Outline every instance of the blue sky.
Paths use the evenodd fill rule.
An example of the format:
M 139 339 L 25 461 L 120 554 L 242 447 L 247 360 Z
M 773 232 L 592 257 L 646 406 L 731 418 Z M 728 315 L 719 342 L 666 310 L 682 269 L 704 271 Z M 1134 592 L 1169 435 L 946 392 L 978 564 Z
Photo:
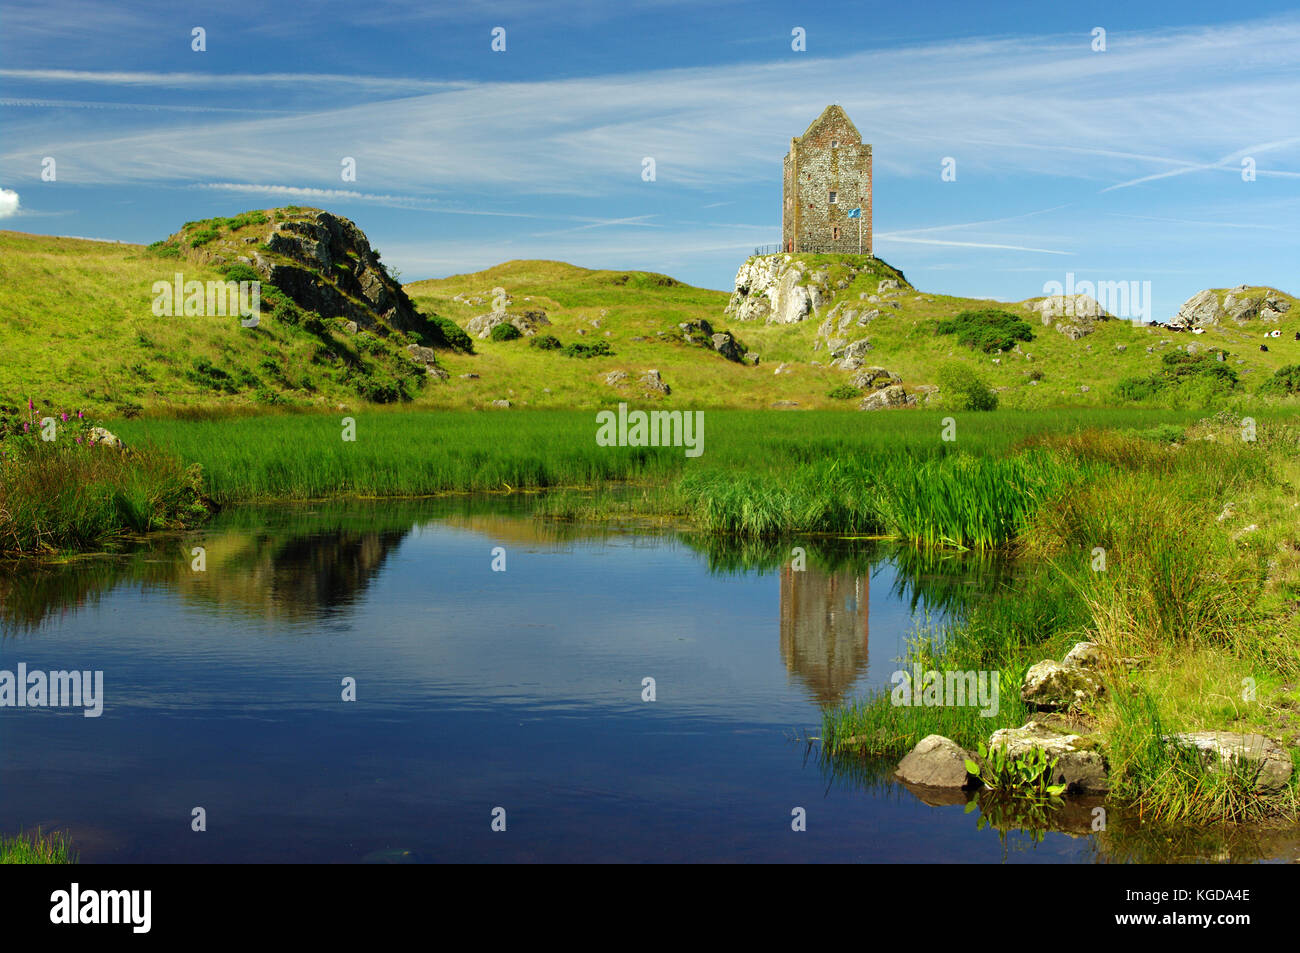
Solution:
M 1155 318 L 1165 318 L 1199 288 L 1259 282 L 1300 293 L 1300 11 L 1270 0 L 1235 11 L 1219 2 L 980 5 L 961 2 L 870 4 L 627 2 L 322 2 L 313 5 L 49 1 L 19 5 L 5 1 L 0 15 L 0 226 L 23 231 L 147 242 L 171 233 L 187 220 L 282 204 L 319 205 L 355 220 L 406 280 L 471 271 L 514 258 L 553 258 L 588 266 L 663 271 L 700 286 L 729 289 L 737 267 L 755 245 L 779 241 L 781 160 L 789 144 L 828 103 L 841 103 L 874 149 L 876 252 L 924 290 L 1014 300 L 1041 294 L 1049 281 L 1150 281 Z M 356 159 L 356 182 L 340 179 L 344 156 Z M 206 29 L 206 52 L 191 50 L 192 28 Z M 56 181 L 41 181 L 42 159 L 56 159 Z M 506 52 L 491 51 L 492 31 L 506 28 Z M 793 28 L 806 30 L 806 52 L 791 50 Z M 945 156 L 956 161 L 956 181 L 940 178 Z M 655 158 L 655 182 L 641 179 L 644 157 Z M 1093 51 L 1095 27 L 1105 29 L 1106 52 Z M 1243 181 L 1242 159 L 1254 161 L 1254 181 Z

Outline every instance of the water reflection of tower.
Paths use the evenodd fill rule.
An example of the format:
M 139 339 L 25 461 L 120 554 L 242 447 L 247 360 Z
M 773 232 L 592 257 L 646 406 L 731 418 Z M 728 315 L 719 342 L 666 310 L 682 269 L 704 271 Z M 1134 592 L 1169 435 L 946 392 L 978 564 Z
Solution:
M 780 651 L 788 672 L 800 679 L 822 706 L 838 702 L 849 687 L 868 667 L 869 575 L 852 571 L 828 572 L 811 568 L 796 572 L 788 565 L 781 570 L 780 591 Z

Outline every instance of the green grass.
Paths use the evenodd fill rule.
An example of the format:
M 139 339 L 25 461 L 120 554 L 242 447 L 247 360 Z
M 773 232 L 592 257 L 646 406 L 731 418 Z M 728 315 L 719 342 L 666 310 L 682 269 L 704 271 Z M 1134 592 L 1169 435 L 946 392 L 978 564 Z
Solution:
M 11 439 L 0 442 L 5 451 L 0 463 L 0 554 L 11 556 L 47 555 L 103 548 L 123 536 L 195 524 L 207 517 L 198 468 L 181 464 L 175 456 L 149 449 L 124 451 L 105 447 L 78 445 L 68 440 L 48 444 L 34 440 L 23 445 Z
M 39 830 L 34 835 L 0 836 L 0 864 L 72 864 L 77 862 L 76 853 L 72 850 L 70 841 L 65 835 L 57 834 L 42 835 Z
M 379 409 L 328 414 L 267 413 L 243 416 L 192 416 L 109 421 L 107 426 L 133 446 L 151 446 L 201 466 L 207 490 L 218 503 L 253 499 L 340 496 L 417 495 L 458 491 L 592 486 L 611 481 L 668 482 L 685 473 L 747 473 L 753 478 L 779 480 L 805 466 L 823 467 L 838 459 L 846 472 L 861 474 L 890 457 L 922 460 L 949 456 L 994 457 L 1035 434 L 1069 432 L 1100 425 L 1147 429 L 1161 423 L 1190 423 L 1197 414 L 1147 410 L 1065 411 L 1050 414 L 1015 412 L 958 415 L 955 442 L 941 440 L 944 415 L 933 412 L 865 415 L 851 410 L 794 415 L 706 410 L 703 455 L 689 460 L 680 448 L 597 447 L 595 413 L 580 411 L 533 411 L 518 413 L 441 412 Z M 356 419 L 356 442 L 341 440 L 345 415 Z
M 874 755 L 896 759 L 927 734 L 940 733 L 971 749 L 997 728 L 1021 724 L 1029 717 L 1017 695 L 1026 668 L 1043 658 L 1060 658 L 1076 640 L 1096 641 L 1115 657 L 1139 659 L 1137 671 L 1117 667 L 1104 673 L 1109 692 L 1086 712 L 1106 744 L 1114 796 L 1156 820 L 1213 823 L 1295 815 L 1296 786 L 1272 798 L 1255 795 L 1240 775 L 1205 771 L 1194 761 L 1169 751 L 1162 738 L 1170 732 L 1208 729 L 1263 733 L 1295 747 L 1300 734 L 1290 715 L 1300 704 L 1294 685 L 1300 673 L 1300 619 L 1294 609 L 1300 590 L 1300 538 L 1296 528 L 1294 495 L 1300 468 L 1300 429 L 1286 418 L 1269 422 L 1253 443 L 1240 440 L 1239 422 L 1217 417 L 1187 428 L 1182 443 L 1099 430 L 1033 437 L 1017 460 L 1042 449 L 1070 461 L 1088 477 L 1050 489 L 1026 510 L 1014 540 L 1020 557 L 1015 584 L 965 607 L 945 631 L 922 633 L 907 658 L 929 669 L 999 671 L 1003 706 L 996 718 L 982 719 L 972 708 L 905 708 L 892 705 L 887 693 L 876 693 L 826 711 L 822 737 L 831 756 Z M 1258 698 L 1241 697 L 1246 680 L 1258 687 Z M 1093 554 L 1104 549 L 1107 564 L 1098 571 Z
M 648 368 L 658 369 L 672 389 L 665 406 L 752 409 L 793 401 L 799 410 L 835 408 L 852 372 L 831 368 L 818 327 L 835 305 L 864 310 L 881 277 L 902 278 L 887 262 L 855 256 L 806 255 L 809 270 L 827 273 L 832 298 L 795 326 L 732 321 L 724 312 L 730 292 L 693 287 L 652 272 L 587 269 L 552 261 L 511 261 L 477 273 L 411 282 L 404 289 L 429 321 L 421 334 L 391 338 L 382 353 L 364 354 L 354 348 L 339 316 L 298 314 L 266 287 L 263 320 L 257 329 L 240 328 L 237 317 L 157 319 L 151 312 L 152 284 L 182 270 L 187 279 L 216 280 L 235 267 L 214 263 L 247 250 L 245 240 L 264 241 L 270 220 L 310 215 L 311 209 L 259 210 L 190 224 L 165 241 L 146 246 L 0 232 L 0 351 L 0 404 L 35 397 L 106 414 L 130 405 L 169 414 L 190 407 L 244 408 L 270 403 L 305 409 L 397 401 L 440 410 L 484 408 L 493 400 L 510 399 L 515 408 L 595 408 L 639 395 L 634 383 Z M 1116 401 L 1120 381 L 1131 381 L 1126 392 L 1148 406 L 1201 409 L 1220 406 L 1246 413 L 1264 405 L 1297 406 L 1295 389 L 1271 381 L 1281 368 L 1300 364 L 1300 345 L 1290 332 L 1298 306 L 1282 321 L 1285 334 L 1260 353 L 1258 326 L 1212 328 L 1197 338 L 1117 320 L 1099 322 L 1094 332 L 1076 341 L 1046 326 L 1021 302 L 994 309 L 981 299 L 923 293 L 905 283 L 874 319 L 852 334 L 872 341 L 871 361 L 899 374 L 910 393 L 923 385 L 941 385 L 940 367 L 954 361 L 983 380 L 1003 408 L 1105 407 Z M 512 296 L 511 310 L 545 310 L 552 325 L 547 331 L 585 361 L 560 361 L 543 349 L 507 341 L 471 340 L 461 329 L 470 319 L 491 309 L 496 287 Z M 1191 343 L 1228 354 L 1218 371 L 1239 376 L 1235 388 L 1207 387 L 1208 376 L 1173 386 L 1147 386 L 1164 372 L 1166 355 L 1183 355 Z M 684 340 L 677 325 L 702 319 L 733 334 L 761 357 L 759 366 L 738 364 Z M 407 342 L 436 346 L 448 380 L 423 380 L 403 354 Z M 970 348 L 933 331 L 937 322 L 951 322 L 967 335 L 970 315 L 1004 315 L 978 331 Z M 191 372 L 200 358 L 236 382 L 235 388 L 214 387 Z M 988 331 L 1017 346 L 998 355 L 983 352 Z M 935 409 L 962 407 L 940 391 L 927 399 Z M 266 378 L 256 370 L 269 358 L 282 372 Z M 604 383 L 615 369 L 630 375 L 621 387 Z

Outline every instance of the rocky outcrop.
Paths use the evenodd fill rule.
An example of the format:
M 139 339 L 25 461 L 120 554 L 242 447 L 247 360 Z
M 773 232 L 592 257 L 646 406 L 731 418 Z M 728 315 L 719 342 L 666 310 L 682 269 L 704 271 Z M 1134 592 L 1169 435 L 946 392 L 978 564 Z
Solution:
M 967 772 L 966 761 L 973 756 L 948 738 L 938 735 L 929 735 L 924 738 L 902 759 L 896 771 L 896 776 L 905 783 L 935 788 L 964 788 L 975 780 Z
M 1021 699 L 1026 703 L 1048 711 L 1076 709 L 1085 706 L 1104 692 L 1104 686 L 1097 673 L 1104 660 L 1101 650 L 1095 643 L 1082 642 L 1076 644 L 1061 662 L 1046 660 L 1036 663 L 1026 671 L 1021 690 Z
M 1008 756 L 1018 759 L 1026 756 L 1035 750 L 1043 750 L 1054 762 L 1050 784 L 1065 784 L 1070 793 L 1104 794 L 1109 790 L 1108 769 L 1104 758 L 1094 745 L 1080 735 L 1060 733 L 1036 721 L 1031 721 L 1019 728 L 999 730 L 990 735 L 988 750 L 1005 749 Z
M 831 352 L 832 361 L 830 366 L 845 370 L 857 370 L 863 366 L 863 357 L 872 349 L 872 345 L 868 339 L 864 338 L 835 348 Z
M 357 324 L 362 330 L 374 327 L 376 316 L 396 330 L 421 331 L 426 324 L 399 283 L 388 275 L 364 233 L 350 220 L 320 210 L 273 223 L 261 249 L 233 260 L 254 267 L 263 280 L 279 289 L 303 310 L 315 312 L 323 318 L 342 317 Z
M 1277 794 L 1286 789 L 1292 773 L 1292 762 L 1288 751 L 1277 743 L 1263 735 L 1213 731 L 1201 731 L 1170 736 L 1166 740 L 1169 745 L 1194 752 L 1208 771 L 1213 772 L 1225 770 L 1240 772 L 1251 780 L 1257 793 L 1266 795 Z
M 908 394 L 902 386 L 897 384 L 892 384 L 863 398 L 859 405 L 859 409 L 867 411 L 915 406 L 917 398 Z
M 663 381 L 659 371 L 656 369 L 649 369 L 639 378 L 638 382 L 646 389 L 647 395 L 654 394 L 665 396 L 671 394 L 671 389 L 667 383 Z
M 682 323 L 678 325 L 685 341 L 694 345 L 710 348 L 726 359 L 738 363 L 745 362 L 746 353 L 744 348 L 729 331 L 715 331 L 710 322 L 701 318 Z
M 487 339 L 495 327 L 506 322 L 514 326 L 526 337 L 534 336 L 539 328 L 552 324 L 543 310 L 528 310 L 521 312 L 496 311 L 479 315 L 469 320 L 465 326 L 465 331 L 474 338 Z
M 1114 316 L 1105 311 L 1096 300 L 1089 296 L 1081 295 L 1054 295 L 1026 302 L 1023 307 L 1036 313 L 1044 326 L 1052 327 L 1072 340 L 1077 340 L 1093 332 L 1099 322 L 1113 320 Z
M 872 389 L 877 390 L 893 384 L 901 383 L 902 378 L 884 368 L 877 366 L 865 367 L 854 375 L 850 383 L 854 387 L 860 390 Z
M 436 352 L 431 348 L 412 344 L 407 346 L 406 351 L 413 361 L 423 366 L 427 376 L 431 377 L 437 380 L 445 380 L 449 378 L 449 373 L 437 365 Z
M 1022 701 L 1047 710 L 1060 710 L 1084 705 L 1102 692 L 1101 682 L 1090 673 L 1076 666 L 1068 666 L 1052 660 L 1044 660 L 1030 667 L 1026 672 L 1021 692 Z
M 105 428 L 99 426 L 95 426 L 90 429 L 87 439 L 87 445 L 103 446 L 120 449 L 124 449 L 125 445 L 119 438 Z
M 828 272 L 792 255 L 778 254 L 750 257 L 742 264 L 737 273 L 733 292 L 725 311 L 740 321 L 764 321 L 769 324 L 794 324 L 807 319 L 829 305 L 836 291 L 847 287 L 862 270 L 875 270 L 873 266 L 847 257 L 841 269 L 848 272 L 839 275 L 833 288 Z M 885 279 L 881 285 L 899 287 L 896 279 Z
M 1199 292 L 1184 302 L 1170 324 L 1182 328 L 1201 328 L 1215 326 L 1229 322 L 1240 325 L 1256 319 L 1264 323 L 1276 323 L 1292 309 L 1293 300 L 1276 289 L 1265 287 L 1252 288 L 1240 285 L 1221 294 L 1219 290 L 1209 289 Z

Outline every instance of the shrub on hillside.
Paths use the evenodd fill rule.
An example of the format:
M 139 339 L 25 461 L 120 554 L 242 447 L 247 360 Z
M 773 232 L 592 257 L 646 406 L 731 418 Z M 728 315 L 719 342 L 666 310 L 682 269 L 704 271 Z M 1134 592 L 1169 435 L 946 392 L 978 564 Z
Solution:
M 1009 350 L 1019 341 L 1031 341 L 1034 337 L 1031 326 L 1015 314 L 1000 309 L 984 309 L 962 312 L 949 319 L 938 321 L 935 326 L 936 333 L 955 335 L 960 344 L 989 353 L 998 350 Z
M 164 258 L 179 258 L 181 253 L 180 247 L 177 243 L 165 240 L 160 240 L 154 242 L 147 246 L 148 250 L 152 253 Z
M 252 282 L 262 282 L 261 276 L 253 267 L 244 263 L 231 263 L 221 269 L 223 276 L 229 281 L 241 282 L 245 281 Z
M 203 387 L 225 393 L 234 394 L 238 391 L 235 381 L 228 372 L 216 366 L 210 361 L 205 358 L 197 358 L 193 360 L 191 369 L 186 370 L 185 375 L 191 381 Z
M 1205 399 L 1234 390 L 1238 386 L 1239 378 L 1236 371 L 1209 354 L 1190 354 L 1180 351 L 1163 354 L 1159 371 L 1153 375 L 1122 378 L 1117 384 L 1116 393 L 1121 399 L 1133 401 L 1149 400 L 1169 392 L 1176 392 L 1182 398 Z
M 585 359 L 601 356 L 608 356 L 613 354 L 612 349 L 607 341 L 600 340 L 591 343 L 577 342 L 570 343 L 562 348 L 561 353 L 569 357 Z
M 856 388 L 849 384 L 843 383 L 835 387 L 826 393 L 829 398 L 841 400 L 851 399 L 860 395 L 860 391 Z
M 195 231 L 189 238 L 190 245 L 195 248 L 200 247 L 214 240 L 218 237 L 218 232 L 211 227 L 206 226 Z
M 519 329 L 513 324 L 507 322 L 503 322 L 493 327 L 489 335 L 491 340 L 498 342 L 505 342 L 519 339 L 523 336 Z
M 454 322 L 437 314 L 429 315 L 420 314 L 425 323 L 416 333 L 419 342 L 429 347 L 449 349 L 459 353 L 474 354 L 473 342 L 470 336 Z
M 529 345 L 540 350 L 557 350 L 562 347 L 561 343 L 557 337 L 549 334 L 535 336 L 530 340 Z
M 995 410 L 998 405 L 998 396 L 974 371 L 965 365 L 954 361 L 941 366 L 938 377 L 941 393 L 951 404 L 959 409 L 980 411 Z
M 1289 365 L 1278 369 L 1271 378 L 1267 379 L 1260 389 L 1260 393 L 1283 396 L 1300 393 L 1300 365 Z

